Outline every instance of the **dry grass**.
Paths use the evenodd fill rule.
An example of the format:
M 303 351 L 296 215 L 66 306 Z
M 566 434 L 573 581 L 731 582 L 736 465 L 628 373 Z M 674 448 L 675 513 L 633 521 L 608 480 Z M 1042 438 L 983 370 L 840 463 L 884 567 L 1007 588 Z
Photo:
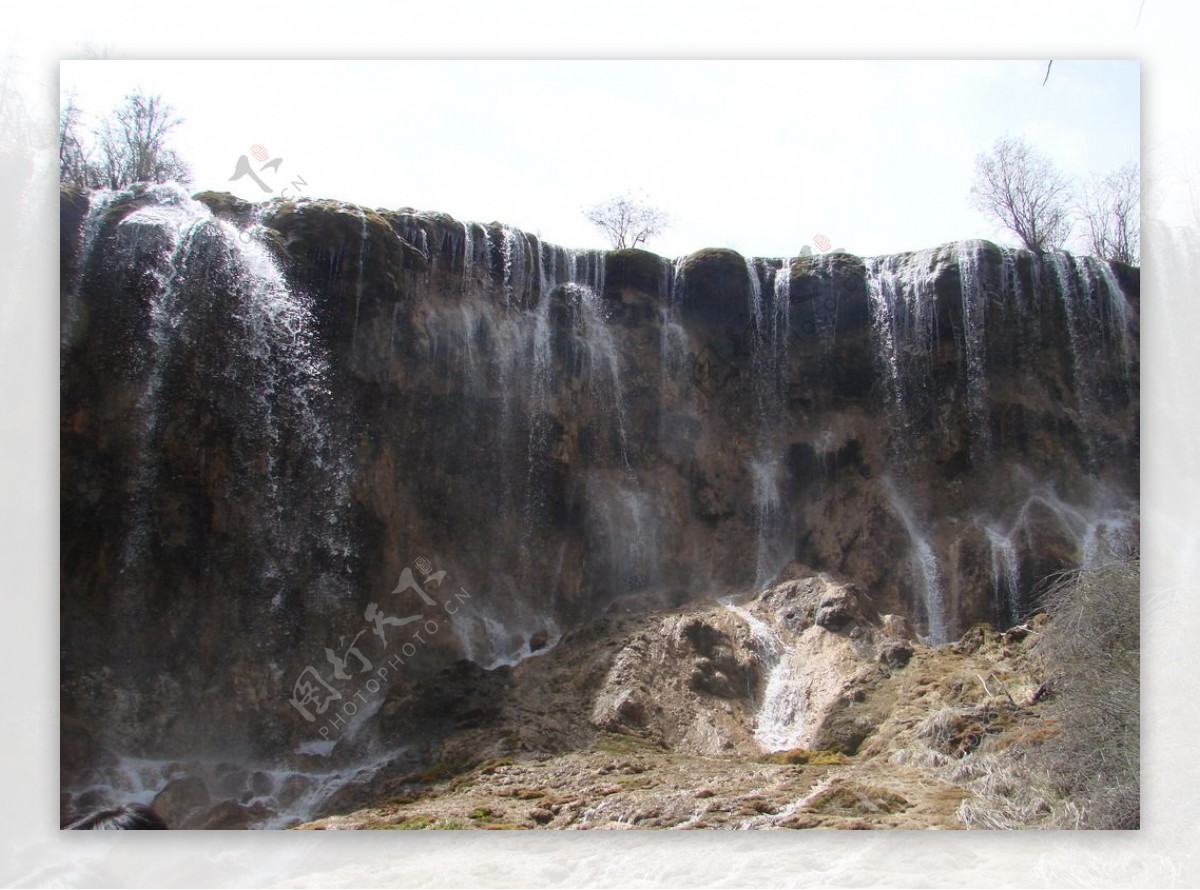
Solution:
M 1047 683 L 1054 696 L 1048 709 L 1063 731 L 1046 744 L 1035 749 L 1038 765 L 1054 778 L 1054 784 L 1079 812 L 1071 814 L 1080 827 L 1102 829 L 1137 829 L 1140 819 L 1140 573 L 1137 559 L 1067 576 L 1052 586 L 1042 601 L 1050 620 L 1037 648 L 1046 663 Z
M 1139 563 L 1134 557 L 1124 562 L 1060 577 L 1046 592 L 1041 603 L 1049 619 L 1033 651 L 1043 661 L 1048 695 L 1045 720 L 1023 727 L 1018 738 L 1008 738 L 991 753 L 965 758 L 947 769 L 947 777 L 976 793 L 959 807 L 959 817 L 969 828 L 1135 829 L 1140 823 L 1139 675 L 1140 661 Z M 939 742 L 952 722 L 948 716 L 936 714 L 927 720 L 926 740 Z

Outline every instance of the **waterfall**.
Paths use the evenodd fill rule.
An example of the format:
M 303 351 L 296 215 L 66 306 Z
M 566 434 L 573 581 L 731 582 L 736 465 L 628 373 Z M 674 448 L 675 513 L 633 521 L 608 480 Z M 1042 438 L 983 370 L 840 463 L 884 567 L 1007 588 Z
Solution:
M 1128 303 L 1108 263 L 1091 257 L 1076 258 L 1061 252 L 1048 255 L 1057 285 L 1066 322 L 1073 368 L 1075 397 L 1082 425 L 1086 434 L 1090 457 L 1095 458 L 1093 443 L 1097 441 L 1111 395 L 1106 393 L 1096 375 L 1096 369 L 1104 366 L 1109 355 L 1117 354 L 1121 366 L 1126 397 L 1130 395 L 1130 374 L 1134 350 L 1130 344 L 1130 313 Z
M 79 327 L 79 297 L 93 251 L 94 244 L 114 198 L 119 193 L 109 190 L 98 190 L 91 194 L 82 227 L 77 251 L 75 268 L 70 282 L 65 290 L 62 312 L 60 345 L 61 357 L 65 359 L 67 349 L 75 342 Z
M 476 223 L 463 222 L 464 233 L 462 291 L 464 297 L 474 296 L 478 290 L 477 281 L 479 280 L 477 266 L 483 264 L 483 282 L 490 282 L 492 273 L 491 268 L 491 248 L 490 233 L 487 228 Z
M 139 447 L 134 470 L 129 529 L 123 549 L 125 567 L 152 563 L 151 543 L 162 535 L 157 490 L 172 418 L 181 408 L 174 393 L 198 378 L 213 399 L 228 391 L 244 401 L 245 413 L 233 436 L 233 459 L 226 476 L 213 479 L 260 524 L 255 561 L 273 586 L 292 573 L 297 556 L 317 551 L 343 558 L 351 552 L 347 524 L 349 462 L 327 400 L 328 359 L 314 341 L 308 304 L 293 292 L 254 227 L 249 239 L 173 185 L 119 194 L 120 199 L 143 201 L 89 246 L 98 251 L 102 239 L 116 266 L 133 270 L 148 263 L 151 287 L 146 309 L 150 351 L 140 363 L 141 388 L 136 407 Z M 340 592 L 342 584 L 330 573 L 314 588 Z M 194 458 L 204 464 L 204 449 Z
M 612 414 L 622 465 L 627 470 L 631 470 L 626 431 L 626 419 L 619 351 L 606 320 L 602 304 L 597 293 L 590 288 L 575 285 L 569 286 L 578 297 L 583 311 L 583 333 L 587 354 L 587 379 L 589 393 L 598 397 L 600 404 L 612 404 Z
M 787 372 L 786 366 L 790 293 L 790 279 L 782 271 L 791 267 L 781 261 L 781 269 L 772 269 L 769 304 L 765 297 L 759 270 L 759 261 L 747 257 L 746 264 L 748 286 L 753 390 L 757 453 L 747 461 L 752 489 L 751 511 L 755 537 L 755 584 L 761 585 L 767 582 L 787 559 L 780 539 L 786 527 L 786 513 L 779 489 L 781 470 L 779 432 L 785 425 L 784 407 Z
M 607 569 L 605 579 L 611 597 L 617 598 L 649 589 L 659 580 L 660 550 L 658 538 L 659 519 L 656 515 L 654 493 L 637 485 L 635 480 L 596 471 L 589 475 L 587 495 L 591 514 L 589 541 L 596 549 L 597 561 Z
M 361 208 L 356 208 L 361 221 L 360 240 L 358 256 L 358 265 L 355 289 L 355 309 L 351 348 L 351 355 L 355 354 L 356 347 L 365 273 L 365 258 L 368 233 L 366 212 Z
M 981 241 L 955 243 L 955 254 L 959 269 L 962 301 L 963 353 L 966 370 L 967 405 L 973 457 L 977 465 L 986 464 L 990 452 L 991 438 L 987 391 L 987 371 L 985 361 L 986 339 L 985 317 L 986 313 L 986 297 L 980 275 L 980 261 Z
M 1017 549 L 1011 536 L 1004 534 L 994 527 L 986 527 L 986 532 L 991 546 L 992 586 L 993 598 L 998 607 L 1003 607 L 1003 612 L 998 608 L 996 613 L 1005 615 L 1008 623 L 1014 623 L 1020 619 L 1023 609 L 1021 598 L 1021 577 Z
M 926 535 L 917 522 L 907 501 L 903 498 L 891 479 L 885 479 L 885 486 L 893 512 L 900 520 L 910 540 L 910 564 L 917 582 L 917 588 L 925 618 L 928 641 L 935 645 L 947 642 L 949 638 L 941 577 L 936 555 Z
M 867 288 L 877 353 L 884 384 L 886 406 L 900 439 L 910 432 L 916 412 L 927 408 L 936 315 L 933 285 L 936 278 L 937 250 L 925 250 L 920 252 L 872 258 L 867 265 Z M 899 440 L 893 447 L 899 451 Z
M 1074 544 L 1078 567 L 1085 570 L 1096 569 L 1125 558 L 1139 548 L 1136 506 L 1126 504 L 1100 485 L 1092 489 L 1089 503 L 1078 505 L 1065 502 L 1052 489 L 1044 487 L 1027 474 L 1021 473 L 1009 484 L 1015 488 L 1033 488 L 1008 521 L 980 518 L 976 521 L 988 538 L 991 550 L 992 591 L 997 605 L 1003 607 L 1002 618 L 1011 621 L 1019 620 L 1034 604 L 1024 601 L 1022 586 L 1027 583 L 1021 568 L 1021 552 L 1035 550 L 1037 530 L 1032 511 L 1037 507 L 1053 516 L 1059 530 Z
M 806 689 L 801 672 L 803 667 L 799 652 L 787 647 L 772 627 L 743 607 L 734 604 L 726 597 L 717 601 L 739 616 L 749 628 L 766 678 L 755 718 L 754 739 L 764 751 L 771 752 L 790 750 L 800 747 L 804 732 Z
M 660 291 L 662 295 L 660 309 L 660 364 L 663 381 L 664 396 L 672 385 L 682 397 L 688 384 L 685 374 L 688 351 L 688 336 L 679 316 L 685 286 L 684 257 L 679 257 L 672 264 L 664 259 Z
M 464 609 L 453 623 L 453 630 L 464 658 L 489 671 L 502 667 L 512 667 L 529 658 L 546 654 L 556 646 L 562 634 L 553 617 L 530 608 L 519 593 L 506 586 L 491 590 L 468 610 Z
M 755 574 L 755 584 L 759 587 L 769 583 L 785 559 L 776 552 L 783 511 L 783 505 L 779 487 L 779 480 L 781 468 L 779 459 L 769 455 L 749 460 L 749 470 L 752 486 L 752 513 L 756 545 Z
M 781 404 L 786 399 L 788 383 L 788 345 L 790 340 L 791 270 L 791 260 L 783 259 L 772 275 L 772 308 L 770 332 L 770 338 L 772 346 L 773 383 Z
M 933 644 L 978 620 L 1022 617 L 1041 578 L 1063 568 L 1102 566 L 1136 544 L 1137 278 L 1118 264 L 967 243 L 883 258 L 748 259 L 721 249 L 672 260 L 561 248 L 507 226 L 320 202 L 274 202 L 257 211 L 208 196 L 215 213 L 171 186 L 95 195 L 85 217 L 74 193 L 65 193 L 64 218 L 79 222 L 77 267 L 64 266 L 63 505 L 64 712 L 102 728 L 98 742 L 118 753 L 213 749 L 226 737 L 278 758 L 348 760 L 351 751 L 296 747 L 315 727 L 288 699 L 301 668 L 329 678 L 321 653 L 343 634 L 355 640 L 366 601 L 397 593 L 394 572 L 420 554 L 452 568 L 472 599 L 390 683 L 432 677 L 459 656 L 489 670 L 519 663 L 601 616 L 616 601 L 630 612 L 769 582 L 790 559 L 869 589 L 875 611 L 906 613 Z M 800 746 L 823 686 L 818 665 L 788 650 L 795 637 L 762 607 L 742 615 L 763 667 L 753 736 L 768 751 Z M 365 708 L 338 732 L 358 752 L 394 714 Z

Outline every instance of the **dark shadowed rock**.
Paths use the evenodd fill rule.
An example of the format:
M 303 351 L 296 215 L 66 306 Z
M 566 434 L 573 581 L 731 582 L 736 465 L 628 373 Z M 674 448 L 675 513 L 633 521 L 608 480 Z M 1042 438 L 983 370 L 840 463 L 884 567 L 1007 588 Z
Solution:
M 171 828 L 185 829 L 199 827 L 205 812 L 211 803 L 210 795 L 204 781 L 196 775 L 170 781 L 154 799 L 151 806 Z

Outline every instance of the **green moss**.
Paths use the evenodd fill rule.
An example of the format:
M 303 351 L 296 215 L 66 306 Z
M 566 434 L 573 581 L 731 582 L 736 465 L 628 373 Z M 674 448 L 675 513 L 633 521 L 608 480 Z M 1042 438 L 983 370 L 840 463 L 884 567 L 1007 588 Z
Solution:
M 842 753 L 830 750 L 790 749 L 792 750 L 776 752 L 761 758 L 762 762 L 777 764 L 796 765 L 841 765 L 849 763 L 849 759 Z
M 510 758 L 505 757 L 487 760 L 481 764 L 478 769 L 481 775 L 490 775 L 495 773 L 499 768 L 513 765 L 514 761 Z
M 657 295 L 662 282 L 666 261 L 661 257 L 653 253 L 638 249 L 623 249 L 607 252 L 605 259 L 605 279 L 606 287 L 627 287 L 643 292 Z
M 434 821 L 431 817 L 423 815 L 414 815 L 403 820 L 389 827 L 394 830 L 424 830 L 429 828 L 433 825 Z
M 647 789 L 655 786 L 659 783 L 655 780 L 647 776 L 641 775 L 622 775 L 617 777 L 617 784 L 627 790 L 632 790 Z
M 416 773 L 415 777 L 418 782 L 429 783 L 440 781 L 446 778 L 451 774 L 452 770 L 451 766 L 443 760 L 430 767 Z
M 477 807 L 470 812 L 469 817 L 470 819 L 480 821 L 489 821 L 493 818 L 494 814 L 493 810 L 490 807 Z
M 641 752 L 660 747 L 654 740 L 640 736 L 605 732 L 600 734 L 596 739 L 595 750 L 599 752 L 620 754 Z
M 227 192 L 203 191 L 192 195 L 193 199 L 205 205 L 214 215 L 231 219 L 237 221 L 248 220 L 253 212 L 254 205 L 250 202 L 237 197 Z

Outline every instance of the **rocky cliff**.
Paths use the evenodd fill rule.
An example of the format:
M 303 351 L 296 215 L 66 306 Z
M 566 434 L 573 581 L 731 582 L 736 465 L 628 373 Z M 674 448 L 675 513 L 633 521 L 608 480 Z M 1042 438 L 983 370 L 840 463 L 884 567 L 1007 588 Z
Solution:
M 642 251 L 568 251 L 501 224 L 479 225 L 436 214 L 368 209 L 327 201 L 273 201 L 255 207 L 218 193 L 189 196 L 165 185 L 113 193 L 62 192 L 62 682 L 64 785 L 78 787 L 97 771 L 141 757 L 274 761 L 394 754 L 446 717 L 427 705 L 429 680 L 462 658 L 484 677 L 542 652 L 604 614 L 680 607 L 798 577 L 856 585 L 874 616 L 905 615 L 925 643 L 945 643 L 979 620 L 1006 627 L 1029 612 L 1043 577 L 1097 561 L 1136 542 L 1138 482 L 1138 269 L 1062 254 L 1036 255 L 975 240 L 875 259 L 836 254 L 765 260 L 709 249 L 672 261 Z

